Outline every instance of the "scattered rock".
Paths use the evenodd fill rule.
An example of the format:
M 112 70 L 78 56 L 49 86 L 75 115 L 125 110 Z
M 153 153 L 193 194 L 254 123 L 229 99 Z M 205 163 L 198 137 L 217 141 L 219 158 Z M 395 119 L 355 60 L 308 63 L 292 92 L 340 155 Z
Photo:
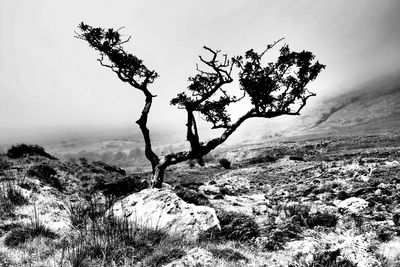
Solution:
M 202 231 L 206 231 L 211 228 L 220 228 L 219 221 L 213 208 L 186 203 L 173 192 L 168 189 L 146 189 L 131 195 L 116 203 L 109 211 L 113 213 L 115 217 L 124 217 L 144 227 L 157 228 L 161 228 L 171 233 L 179 233 L 190 239 L 196 239 Z
M 220 194 L 220 188 L 214 184 L 212 184 L 208 183 L 210 184 L 200 186 L 199 189 L 199 191 L 205 194 L 210 195 L 215 195 Z
M 344 212 L 354 214 L 358 214 L 362 212 L 368 207 L 368 202 L 365 200 L 360 198 L 354 197 L 352 197 L 339 202 L 335 205 L 340 209 L 338 210 L 343 210 Z

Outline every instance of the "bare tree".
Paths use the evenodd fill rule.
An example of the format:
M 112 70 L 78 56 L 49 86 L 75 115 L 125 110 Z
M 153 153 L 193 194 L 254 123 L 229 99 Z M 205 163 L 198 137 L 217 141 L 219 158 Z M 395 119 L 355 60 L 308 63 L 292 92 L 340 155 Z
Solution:
M 158 76 L 157 72 L 149 69 L 144 65 L 142 60 L 124 50 L 123 44 L 129 41 L 130 37 L 123 39 L 118 30 L 97 28 L 81 23 L 78 27 L 77 38 L 87 41 L 89 45 L 100 53 L 99 63 L 103 66 L 109 68 L 117 75 L 120 80 L 143 92 L 145 99 L 145 104 L 140 117 L 136 122 L 142 131 L 145 143 L 145 155 L 152 165 L 153 174 L 149 181 L 150 187 L 161 188 L 166 167 L 188 160 L 201 158 L 222 143 L 245 121 L 250 118 L 271 118 L 283 115 L 299 115 L 309 98 L 316 95 L 306 88 L 309 82 L 313 81 L 325 66 L 314 60 L 314 56 L 310 51 L 295 52 L 290 50 L 288 45 L 282 45 L 277 61 L 263 64 L 263 56 L 283 39 L 268 45 L 265 50 L 260 53 L 250 50 L 246 52 L 244 56 L 237 56 L 229 59 L 227 55 L 221 55 L 220 51 L 204 46 L 205 50 L 210 54 L 210 58 L 199 57 L 204 69 L 197 67 L 197 74 L 189 78 L 190 84 L 187 89 L 187 93 L 183 92 L 171 100 L 171 104 L 185 110 L 187 114 L 187 140 L 190 144 L 190 150 L 165 155 L 160 158 L 153 152 L 147 121 L 154 95 L 149 91 L 149 87 Z M 212 129 L 223 128 L 221 136 L 204 142 L 200 141 L 194 112 L 200 113 L 209 122 L 213 125 Z M 240 101 L 247 96 L 251 102 L 251 107 L 233 123 L 227 109 L 230 104 Z M 237 69 L 240 89 L 244 93 L 239 97 L 229 92 L 225 85 L 231 83 L 234 69 Z

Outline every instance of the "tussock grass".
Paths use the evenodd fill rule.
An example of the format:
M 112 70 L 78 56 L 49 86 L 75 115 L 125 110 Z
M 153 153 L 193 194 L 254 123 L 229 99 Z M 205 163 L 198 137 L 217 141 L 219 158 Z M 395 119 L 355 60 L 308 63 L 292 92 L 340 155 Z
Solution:
M 7 183 L 0 184 L 0 208 L 2 212 L 1 211 L 0 219 L 6 219 L 14 216 L 14 211 L 17 206 L 20 206 L 28 203 L 28 201 L 23 195 L 20 190 L 17 189 L 14 185 L 9 182 Z
M 5 238 L 4 243 L 8 247 L 17 247 L 22 244 L 37 237 L 43 237 L 53 239 L 57 237 L 57 234 L 52 231 L 48 228 L 39 220 L 35 205 L 34 212 L 34 219 L 32 219 L 31 223 L 27 225 L 22 225 L 12 230 Z

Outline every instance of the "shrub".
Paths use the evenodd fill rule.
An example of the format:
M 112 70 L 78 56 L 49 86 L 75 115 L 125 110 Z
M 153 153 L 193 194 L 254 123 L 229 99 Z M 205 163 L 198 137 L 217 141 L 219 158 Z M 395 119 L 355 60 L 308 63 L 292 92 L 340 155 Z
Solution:
M 19 145 L 12 146 L 7 152 L 7 155 L 9 158 L 16 159 L 28 156 L 40 156 L 51 159 L 55 159 L 55 158 L 46 152 L 43 147 L 36 145 L 19 144 Z
M 396 226 L 400 226 L 400 214 L 398 213 L 394 213 L 392 218 L 394 223 Z
M 147 187 L 147 182 L 142 180 L 141 176 L 135 176 L 131 175 L 127 176 L 121 176 L 117 174 L 112 175 L 104 176 L 98 176 L 91 190 L 94 191 L 101 191 L 104 195 L 108 196 L 112 196 L 119 197 L 128 195 L 141 190 Z
M 380 226 L 376 232 L 377 236 L 377 239 L 381 242 L 386 242 L 392 239 L 392 238 L 395 234 L 395 230 L 393 229 L 389 226 L 382 226 L 381 228 Z
M 186 202 L 189 203 L 196 205 L 211 206 L 212 206 L 208 198 L 201 193 L 191 189 L 183 188 L 185 187 L 175 186 L 174 190 L 178 197 L 179 197 Z
M 196 161 L 194 160 L 188 160 L 187 163 L 190 168 L 194 168 L 196 164 Z
M 5 155 L 0 155 L 0 173 L 1 175 L 2 171 L 7 170 L 13 165 L 3 156 Z
M 275 157 L 270 155 L 266 155 L 266 156 L 251 158 L 244 162 L 251 165 L 265 163 L 274 162 L 278 159 Z
M 220 222 L 221 230 L 211 229 L 203 233 L 200 238 L 214 239 L 219 240 L 247 241 L 260 235 L 260 230 L 258 225 L 251 216 L 241 213 L 236 212 L 219 210 L 217 212 L 217 216 Z
M 282 208 L 285 213 L 286 217 L 290 219 L 293 223 L 297 223 L 301 226 L 307 226 L 307 221 L 310 217 L 310 207 L 305 205 L 299 204 L 296 204 L 292 205 L 286 205 L 282 207 Z
M 285 242 L 286 244 L 287 239 L 284 235 L 282 231 L 278 229 L 273 229 L 270 233 L 267 240 L 263 242 L 263 248 L 267 250 L 268 251 L 274 251 L 285 248 L 284 247 Z
M 221 158 L 219 161 L 219 164 L 225 169 L 230 169 L 231 167 L 231 162 L 225 158 Z
M 322 212 L 318 212 L 316 213 L 309 216 L 311 217 L 307 218 L 307 223 L 308 227 L 313 228 L 317 226 L 330 227 L 335 227 L 337 224 L 338 220 L 338 216 L 334 214 L 328 213 L 330 212 L 326 212 L 320 213 Z
M 100 172 L 102 173 L 106 172 L 111 173 L 116 173 L 122 175 L 126 175 L 126 171 L 123 169 L 119 167 L 112 165 L 110 165 L 100 161 L 96 161 L 91 164 L 91 171 L 96 173 Z
M 57 177 L 54 176 L 57 174 L 57 171 L 51 166 L 46 163 L 40 163 L 33 166 L 28 170 L 27 174 L 32 177 L 36 177 L 37 178 L 46 184 L 47 184 L 57 189 L 61 190 L 64 188 L 63 187 L 61 183 Z

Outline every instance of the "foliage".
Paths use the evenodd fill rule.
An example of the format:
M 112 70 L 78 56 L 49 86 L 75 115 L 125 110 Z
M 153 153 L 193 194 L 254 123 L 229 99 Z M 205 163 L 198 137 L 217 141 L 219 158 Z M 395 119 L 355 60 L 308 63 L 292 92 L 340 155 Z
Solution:
M 175 186 L 174 190 L 178 197 L 179 197 L 186 202 L 189 203 L 196 205 L 211 206 L 212 206 L 208 198 L 201 193 L 194 190 L 179 186 Z
M 56 176 L 57 175 L 57 171 L 51 166 L 47 163 L 43 162 L 33 166 L 28 170 L 27 174 L 32 177 L 36 177 L 37 178 L 46 184 L 47 184 L 59 190 L 63 190 L 63 186 L 59 180 Z
M 317 62 L 313 64 L 314 56 L 310 51 L 297 52 L 291 51 L 288 45 L 284 45 L 280 50 L 280 54 L 276 63 L 268 63 L 264 68 L 262 65 L 262 58 L 265 53 L 277 43 L 268 46 L 266 51 L 258 53 L 251 49 L 245 53 L 244 59 L 240 56 L 235 59 L 235 63 L 242 69 L 239 75 L 239 80 L 242 88 L 250 97 L 256 113 L 274 112 L 278 111 L 283 112 L 291 112 L 291 106 L 295 101 L 299 100 L 304 102 L 309 96 L 315 95 L 307 91 L 305 85 L 316 78 L 320 72 L 325 66 Z
M 308 227 L 313 228 L 317 226 L 330 227 L 335 227 L 337 224 L 338 220 L 338 216 L 335 214 L 334 214 L 327 212 L 318 212 L 316 213 L 309 216 L 311 217 L 307 218 L 307 223 Z
M 292 221 L 286 221 L 285 223 L 278 225 L 270 225 L 263 231 L 268 234 L 266 240 L 263 241 L 262 245 L 263 249 L 269 251 L 273 251 L 283 249 L 285 243 L 292 239 L 299 238 L 302 230 L 298 222 Z
M 6 155 L 0 154 L 0 175 L 4 170 L 8 170 L 12 165 L 12 163 L 7 160 L 5 156 Z
M 51 159 L 55 159 L 55 158 L 46 152 L 43 147 L 42 147 L 38 145 L 34 145 L 21 144 L 17 145 L 13 145 L 7 152 L 7 155 L 9 158 L 16 159 L 29 156 L 39 156 Z
M 96 161 L 91 164 L 92 169 L 90 170 L 95 173 L 100 173 L 104 172 L 111 173 L 116 173 L 122 175 L 126 175 L 126 171 L 123 169 L 113 165 L 110 165 L 100 161 Z
M 133 175 L 124 176 L 113 174 L 109 175 L 102 175 L 97 177 L 91 189 L 92 192 L 99 191 L 103 192 L 104 195 L 109 196 L 119 197 L 128 195 L 132 193 L 137 192 L 147 187 L 146 181 L 142 181 L 142 177 Z
M 202 234 L 202 236 L 200 239 L 204 238 L 212 240 L 222 240 L 243 241 L 247 241 L 259 236 L 260 234 L 260 230 L 258 225 L 251 216 L 241 213 L 221 210 L 217 210 L 217 218 L 219 219 L 221 230 L 211 229 Z
M 231 167 L 231 162 L 225 158 L 222 158 L 218 161 L 221 166 L 225 169 L 230 169 Z

